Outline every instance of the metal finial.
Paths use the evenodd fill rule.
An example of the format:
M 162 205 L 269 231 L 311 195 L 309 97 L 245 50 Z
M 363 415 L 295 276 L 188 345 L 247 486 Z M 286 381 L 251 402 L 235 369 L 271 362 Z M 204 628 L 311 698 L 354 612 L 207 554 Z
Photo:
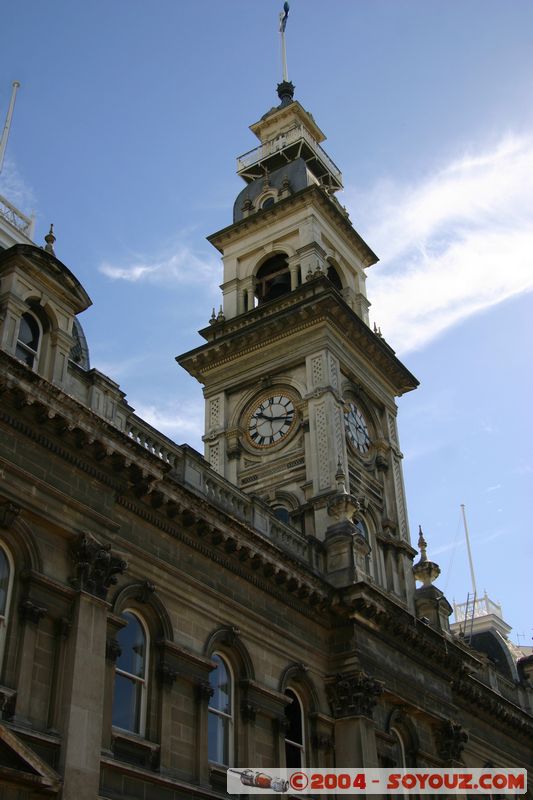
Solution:
M 338 492 L 341 494 L 346 494 L 346 476 L 342 462 L 340 456 L 339 457 L 337 465 L 337 470 L 335 476 Z
M 45 251 L 55 255 L 54 248 L 53 246 L 56 240 L 56 238 L 53 232 L 53 224 L 51 224 L 49 232 L 44 238 L 46 243 L 45 247 Z
M 213 306 L 212 313 L 212 314 L 209 320 L 209 324 L 213 325 L 214 324 L 216 323 L 216 318 L 215 309 Z
M 288 105 L 293 102 L 295 88 L 294 84 L 290 81 L 285 81 L 285 80 L 278 84 L 277 89 L 277 93 L 281 102 L 279 106 L 284 107 Z

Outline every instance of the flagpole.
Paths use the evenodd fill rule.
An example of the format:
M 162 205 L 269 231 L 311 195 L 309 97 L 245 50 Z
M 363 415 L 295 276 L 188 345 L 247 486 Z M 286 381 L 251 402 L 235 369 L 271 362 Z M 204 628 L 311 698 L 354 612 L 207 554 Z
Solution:
M 286 55 L 285 33 L 283 29 L 281 32 L 281 38 L 282 60 L 282 73 L 284 82 L 288 82 L 288 75 Z
M 13 86 L 11 98 L 5 124 L 0 142 L 0 172 L 2 171 L 3 163 L 9 135 L 17 91 L 20 85 L 19 81 L 14 81 L 12 85 Z
M 279 28 L 281 36 L 282 67 L 282 79 L 284 83 L 288 83 L 288 74 L 286 53 L 285 30 L 287 20 L 289 12 L 289 3 L 285 1 L 279 17 L 280 21 Z

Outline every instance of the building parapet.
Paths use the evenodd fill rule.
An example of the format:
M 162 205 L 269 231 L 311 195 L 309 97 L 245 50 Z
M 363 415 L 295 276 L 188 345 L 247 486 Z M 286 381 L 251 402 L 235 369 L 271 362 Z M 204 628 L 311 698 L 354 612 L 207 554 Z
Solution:
M 4 197 L 0 194 L 0 216 L 11 225 L 30 239 L 33 237 L 34 220 L 24 214 L 12 204 Z
M 169 476 L 214 506 L 249 526 L 280 548 L 303 560 L 308 561 L 308 544 L 305 536 L 276 518 L 267 504 L 258 497 L 250 497 L 216 473 L 199 453 L 187 445 L 177 445 L 140 418 L 133 414 L 127 419 L 126 432 L 131 439 L 171 467 Z

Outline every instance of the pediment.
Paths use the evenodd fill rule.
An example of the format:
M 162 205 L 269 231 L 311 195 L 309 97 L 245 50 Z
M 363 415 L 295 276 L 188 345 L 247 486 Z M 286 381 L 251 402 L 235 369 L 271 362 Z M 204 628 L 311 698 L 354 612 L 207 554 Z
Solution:
M 92 305 L 92 301 L 81 284 L 69 268 L 52 254 L 34 245 L 17 244 L 0 253 L 0 271 L 5 273 L 14 269 L 21 269 L 29 277 L 34 279 L 37 285 L 45 288 L 52 296 L 56 294 L 63 296 L 76 314 Z
M 45 789 L 52 792 L 61 790 L 61 777 L 48 764 L 27 745 L 8 727 L 0 722 L 0 782 L 6 785 L 32 787 L 40 790 Z

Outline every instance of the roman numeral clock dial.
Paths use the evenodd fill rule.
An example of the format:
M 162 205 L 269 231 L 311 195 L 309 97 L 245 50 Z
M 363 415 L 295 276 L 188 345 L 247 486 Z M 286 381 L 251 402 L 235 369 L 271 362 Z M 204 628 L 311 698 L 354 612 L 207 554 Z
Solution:
M 362 454 L 366 454 L 370 448 L 371 442 L 366 421 L 362 413 L 354 403 L 351 402 L 346 405 L 344 416 L 346 433 L 348 441 L 355 450 Z
M 254 447 L 261 448 L 273 446 L 284 440 L 293 429 L 296 421 L 296 413 L 292 399 L 282 394 L 277 394 L 260 399 L 259 403 L 249 415 L 247 425 L 247 432 L 249 441 Z

